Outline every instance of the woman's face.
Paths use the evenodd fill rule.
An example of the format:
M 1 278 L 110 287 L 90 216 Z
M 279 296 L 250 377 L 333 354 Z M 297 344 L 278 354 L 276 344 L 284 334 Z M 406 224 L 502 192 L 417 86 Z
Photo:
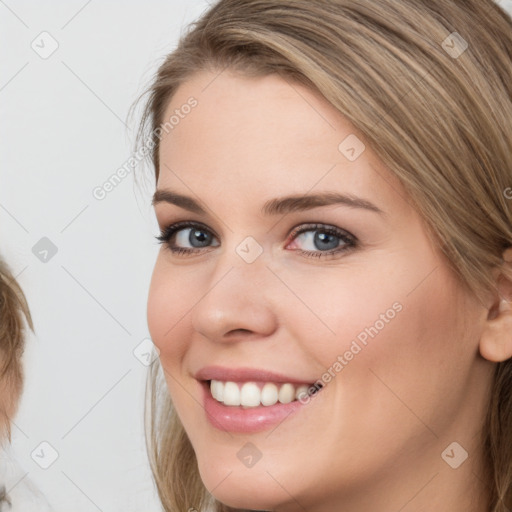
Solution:
M 352 126 L 323 99 L 305 87 L 274 76 L 247 78 L 226 72 L 201 72 L 180 87 L 166 110 L 164 122 L 173 116 L 172 127 L 162 134 L 155 211 L 161 230 L 176 222 L 189 222 L 163 243 L 154 268 L 148 302 L 148 324 L 153 341 L 158 348 L 172 400 L 195 451 L 203 484 L 222 502 L 238 508 L 293 510 L 332 510 L 381 503 L 379 510 L 418 510 L 422 499 L 431 505 L 449 488 L 475 487 L 478 455 L 474 439 L 485 410 L 492 365 L 478 354 L 479 334 L 488 312 L 462 289 L 427 234 L 426 228 L 399 182 L 357 137 Z M 323 387 L 316 395 L 287 403 L 298 388 L 322 381 Z M 210 396 L 207 380 L 222 381 L 216 386 L 226 402 L 235 404 L 240 391 L 246 406 L 226 405 Z M 281 388 L 282 403 L 261 406 L 260 399 L 272 404 Z M 169 247 L 195 252 L 172 252 Z

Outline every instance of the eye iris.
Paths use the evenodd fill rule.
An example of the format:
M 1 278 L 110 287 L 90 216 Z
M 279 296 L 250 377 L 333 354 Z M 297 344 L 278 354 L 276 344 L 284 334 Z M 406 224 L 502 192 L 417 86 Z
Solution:
M 192 246 L 197 247 L 202 247 L 206 246 L 210 242 L 211 236 L 203 230 L 197 229 L 192 229 L 189 236 L 189 241 Z M 195 245 L 197 243 L 200 245 Z
M 337 247 L 339 242 L 338 238 L 334 235 L 328 233 L 322 232 L 318 232 L 315 234 L 314 241 L 315 245 L 320 249 L 333 249 Z

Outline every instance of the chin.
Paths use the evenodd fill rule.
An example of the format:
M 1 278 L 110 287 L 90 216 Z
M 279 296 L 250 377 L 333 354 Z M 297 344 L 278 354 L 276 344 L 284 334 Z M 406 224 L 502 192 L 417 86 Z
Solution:
M 262 510 L 274 510 L 285 501 L 289 500 L 289 496 L 283 490 L 266 471 L 264 467 L 241 469 L 228 464 L 207 463 L 199 464 L 199 472 L 204 485 L 217 500 L 230 507 L 239 509 Z

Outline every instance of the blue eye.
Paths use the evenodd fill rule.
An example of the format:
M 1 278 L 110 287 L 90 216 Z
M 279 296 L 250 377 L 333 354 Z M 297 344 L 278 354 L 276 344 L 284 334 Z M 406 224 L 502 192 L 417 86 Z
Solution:
M 336 227 L 323 224 L 304 224 L 295 229 L 290 236 L 292 245 L 297 245 L 297 241 L 307 246 L 306 248 L 296 248 L 295 250 L 305 256 L 318 258 L 332 256 L 356 247 L 357 243 L 357 238 L 346 231 Z M 207 248 L 219 246 L 217 239 L 207 227 L 199 223 L 186 221 L 170 225 L 164 229 L 156 239 L 161 243 L 165 243 L 167 248 L 174 254 L 183 255 L 200 252 Z
M 198 223 L 186 222 L 180 222 L 166 227 L 156 239 L 161 243 L 166 243 L 168 248 L 174 253 L 180 254 L 193 253 L 203 248 L 208 247 L 212 240 L 215 239 L 210 230 Z M 190 244 L 191 247 L 182 247 L 183 244 Z
M 299 240 L 310 247 L 300 250 L 311 251 L 318 250 L 323 252 L 324 250 L 330 251 L 337 248 L 341 242 L 341 237 L 338 233 L 333 233 L 331 229 L 318 229 L 308 229 L 299 232 L 299 233 L 294 240 L 294 244 Z

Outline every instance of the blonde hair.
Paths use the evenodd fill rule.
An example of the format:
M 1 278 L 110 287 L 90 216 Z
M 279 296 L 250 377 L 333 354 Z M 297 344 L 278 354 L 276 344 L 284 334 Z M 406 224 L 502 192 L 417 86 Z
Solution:
M 399 179 L 461 283 L 477 296 L 497 289 L 491 271 L 503 264 L 502 253 L 512 245 L 512 202 L 504 196 L 512 180 L 512 20 L 490 0 L 317 0 L 221 0 L 204 13 L 182 36 L 177 47 L 160 66 L 150 88 L 136 141 L 149 140 L 156 179 L 159 172 L 159 142 L 164 113 L 178 87 L 200 70 L 220 72 L 226 68 L 254 77 L 275 73 L 319 92 L 349 121 L 386 166 Z M 151 396 L 146 409 L 148 453 L 159 494 L 166 512 L 193 509 L 202 511 L 212 504 L 216 512 L 234 511 L 213 499 L 200 480 L 195 453 L 172 405 L 158 362 L 150 370 L 147 391 Z M 512 359 L 496 364 L 496 372 L 481 441 L 485 451 L 492 512 L 504 512 L 512 497 Z M 511 268 L 503 268 L 503 273 L 512 280 Z
M 31 316 L 25 296 L 22 290 L 5 261 L 0 258 L 0 442 L 5 434 L 7 438 L 11 442 L 11 418 L 16 413 L 24 382 L 23 369 L 21 360 L 25 344 L 24 319 L 33 331 L 33 325 Z

